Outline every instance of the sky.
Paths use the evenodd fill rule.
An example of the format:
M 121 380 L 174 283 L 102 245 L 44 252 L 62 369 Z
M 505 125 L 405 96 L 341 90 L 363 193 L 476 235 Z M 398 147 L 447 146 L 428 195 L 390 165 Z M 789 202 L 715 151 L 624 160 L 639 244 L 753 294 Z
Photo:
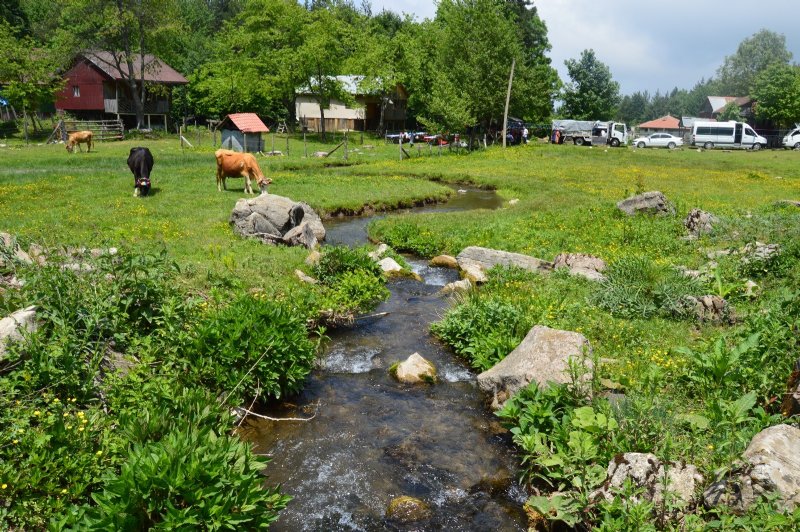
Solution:
M 535 0 L 534 4 L 548 28 L 548 35 L 552 48 L 549 55 L 562 80 L 569 81 L 564 61 L 578 58 L 584 49 L 594 49 L 597 58 L 611 68 L 612 78 L 620 83 L 622 95 L 646 90 L 651 93 L 671 91 L 674 87 L 690 89 L 699 81 L 713 76 L 726 57 L 735 53 L 741 41 L 764 29 L 783 34 L 794 61 L 800 63 L 800 0 Z M 414 15 L 418 20 L 435 17 L 436 0 L 371 0 L 374 13 L 383 9 Z

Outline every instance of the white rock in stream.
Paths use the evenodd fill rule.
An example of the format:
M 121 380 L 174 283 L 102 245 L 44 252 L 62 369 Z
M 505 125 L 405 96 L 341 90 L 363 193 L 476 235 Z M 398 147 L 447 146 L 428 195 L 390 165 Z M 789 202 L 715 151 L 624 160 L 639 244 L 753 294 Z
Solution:
M 435 382 L 437 377 L 436 369 L 433 364 L 425 359 L 416 352 L 403 361 L 398 364 L 390 370 L 393 374 L 401 383 L 412 384 L 424 382 L 431 383 Z
M 384 254 L 389 250 L 389 246 L 384 243 L 380 243 L 374 250 L 368 254 L 374 261 L 379 261 Z
M 378 262 L 378 264 L 382 269 L 383 273 L 400 273 L 403 269 L 392 257 L 386 257 Z

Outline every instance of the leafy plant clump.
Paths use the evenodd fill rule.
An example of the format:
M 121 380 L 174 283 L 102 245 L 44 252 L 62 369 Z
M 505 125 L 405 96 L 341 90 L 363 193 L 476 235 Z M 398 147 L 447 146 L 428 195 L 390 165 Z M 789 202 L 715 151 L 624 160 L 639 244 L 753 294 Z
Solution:
M 699 295 L 702 287 L 697 281 L 669 267 L 657 265 L 645 257 L 623 257 L 609 267 L 605 279 L 592 297 L 595 304 L 617 316 L 628 318 L 648 319 L 656 316 L 671 317 L 681 317 L 687 315 L 682 302 L 686 296 Z
M 46 265 L 17 266 L 14 273 L 25 282 L 23 287 L 0 292 L 3 307 L 37 306 L 39 329 L 9 346 L 0 370 L 0 529 L 106 529 L 206 527 L 227 529 L 262 527 L 275 520 L 288 499 L 275 488 L 264 487 L 263 460 L 233 434 L 229 409 L 257 386 L 245 380 L 237 393 L 228 394 L 229 404 L 221 403 L 219 390 L 231 392 L 227 381 L 201 386 L 209 360 L 188 355 L 198 332 L 206 332 L 209 348 L 217 347 L 223 352 L 253 353 L 256 348 L 290 363 L 270 359 L 267 368 L 255 368 L 256 377 L 283 393 L 300 385 L 312 361 L 315 344 L 309 339 L 303 322 L 273 304 L 266 307 L 242 294 L 231 312 L 242 311 L 255 335 L 236 329 L 232 316 L 223 310 L 209 313 L 192 297 L 178 288 L 178 270 L 164 253 L 138 255 L 123 250 L 117 255 L 71 257 L 52 252 Z M 227 361 L 234 369 L 249 362 L 232 357 Z M 229 324 L 241 334 L 226 335 L 221 329 Z M 244 371 L 229 371 L 232 380 L 243 375 Z
M 198 323 L 195 329 L 193 348 L 187 355 L 191 360 L 192 371 L 203 385 L 226 397 L 229 404 L 236 405 L 255 397 L 282 397 L 300 390 L 314 363 L 317 345 L 308 336 L 305 321 L 292 309 L 278 302 L 250 295 L 243 295 L 234 300 L 231 304 L 207 316 Z

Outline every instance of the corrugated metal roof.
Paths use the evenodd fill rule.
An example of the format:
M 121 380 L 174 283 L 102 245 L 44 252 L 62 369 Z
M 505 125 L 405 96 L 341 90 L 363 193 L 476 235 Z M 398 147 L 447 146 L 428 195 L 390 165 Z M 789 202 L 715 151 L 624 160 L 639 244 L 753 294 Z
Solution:
M 680 126 L 678 119 L 670 115 L 666 115 L 657 119 L 652 120 L 638 125 L 639 128 L 662 129 L 678 129 Z
M 255 113 L 238 113 L 234 114 L 229 114 L 218 127 L 220 129 L 225 129 L 226 122 L 230 121 L 236 128 L 244 133 L 260 133 L 269 132 L 269 128 L 265 125 Z
M 150 54 L 145 54 L 144 59 L 144 77 L 145 81 L 155 82 L 165 84 L 187 84 L 188 80 L 162 60 Z M 118 80 L 124 79 L 123 75 L 117 67 L 116 62 L 112 53 L 105 51 L 94 51 L 81 54 L 88 60 L 113 79 Z M 140 59 L 137 54 L 133 61 L 134 71 L 138 80 L 141 76 L 141 64 Z

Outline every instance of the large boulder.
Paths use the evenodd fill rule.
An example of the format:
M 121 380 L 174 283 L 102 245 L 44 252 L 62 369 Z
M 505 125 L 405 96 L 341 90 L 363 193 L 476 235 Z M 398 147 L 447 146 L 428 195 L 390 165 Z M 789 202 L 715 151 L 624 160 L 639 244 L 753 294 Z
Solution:
M 229 221 L 236 233 L 242 236 L 259 238 L 267 242 L 273 243 L 281 241 L 289 231 L 305 224 L 311 229 L 317 241 L 324 240 L 326 232 L 319 215 L 308 205 L 302 202 L 296 202 L 288 198 L 272 194 L 263 194 L 254 198 L 244 198 L 237 201 L 231 214 Z
M 590 280 L 600 281 L 606 278 L 602 272 L 606 269 L 607 265 L 602 259 L 587 254 L 577 253 L 560 253 L 554 260 L 553 265 L 554 269 L 568 268 L 571 274 L 583 276 Z
M 283 243 L 290 246 L 304 246 L 309 249 L 313 250 L 317 247 L 318 243 L 315 233 L 308 222 L 303 222 L 298 226 L 294 227 L 285 233 L 282 238 Z
M 665 489 L 672 497 L 671 509 L 693 506 L 697 501 L 696 492 L 703 482 L 703 477 L 694 465 L 687 465 L 676 462 L 663 463 L 653 454 L 632 452 L 616 456 L 608 465 L 607 478 L 602 488 L 594 492 L 591 496 L 594 500 L 603 499 L 610 501 L 614 499 L 615 494 L 622 490 L 626 480 L 630 481 L 633 487 L 641 489 L 641 498 L 654 504 L 656 512 L 662 510 L 665 500 Z
M 726 505 L 738 512 L 744 512 L 760 497 L 773 494 L 782 506 L 792 512 L 800 503 L 800 461 L 797 456 L 800 445 L 800 429 L 786 424 L 781 424 L 764 429 L 753 438 L 742 456 L 742 463 L 709 487 L 704 493 L 704 500 L 708 506 Z
M 36 306 L 31 306 L 24 309 L 19 310 L 0 320 L 0 362 L 5 358 L 8 345 L 13 342 L 20 341 L 23 337 L 23 333 L 28 333 L 33 332 L 37 329 L 36 310 Z
M 423 382 L 432 383 L 436 381 L 437 375 L 435 366 L 430 362 L 417 353 L 414 353 L 406 359 L 393 367 L 389 370 L 397 380 L 403 383 L 410 384 L 422 383 Z
M 468 291 L 473 287 L 472 282 L 468 278 L 464 278 L 464 279 L 446 284 L 440 291 L 441 294 L 449 294 L 459 292 L 464 292 Z
M 532 328 L 520 344 L 502 360 L 490 369 L 478 375 L 477 379 L 479 387 L 484 391 L 493 395 L 493 406 L 497 407 L 501 405 L 516 392 L 534 382 L 541 386 L 546 386 L 549 382 L 560 383 L 570 382 L 569 363 L 570 359 L 583 360 L 590 368 L 591 345 L 581 333 L 552 329 L 545 326 L 537 325 Z
M 475 246 L 471 246 L 462 250 L 456 258 L 458 265 L 468 278 L 477 283 L 485 282 L 485 271 L 495 266 L 518 267 L 530 271 L 544 273 L 552 270 L 552 263 L 527 255 Z
M 690 211 L 684 220 L 684 225 L 691 235 L 698 236 L 705 234 L 710 234 L 713 230 L 713 226 L 719 221 L 713 214 L 695 208 Z
M 658 191 L 651 191 L 630 197 L 617 203 L 617 207 L 626 214 L 632 216 L 638 214 L 667 215 L 675 215 L 675 206 L 668 200 L 664 194 Z

